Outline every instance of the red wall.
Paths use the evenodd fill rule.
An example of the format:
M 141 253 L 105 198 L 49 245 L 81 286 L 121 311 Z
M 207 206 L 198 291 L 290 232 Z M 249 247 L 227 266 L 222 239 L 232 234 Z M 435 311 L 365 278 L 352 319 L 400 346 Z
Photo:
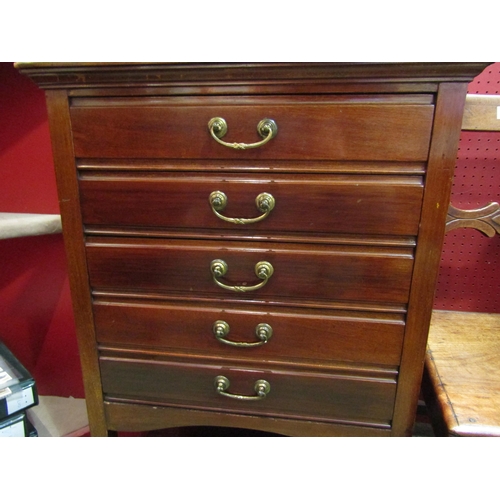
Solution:
M 5 240 L 0 240 L 0 338 L 14 353 L 36 378 L 41 395 L 49 395 L 83 397 L 83 392 L 70 298 L 62 235 L 49 235 Z M 0 212 L 41 213 L 59 213 L 44 93 L 29 80 L 14 69 L 12 63 L 0 63 Z
M 42 395 L 84 397 L 69 292 L 65 257 L 61 234 L 0 241 L 0 337 L 35 376 Z M 0 212 L 59 213 L 53 169 L 44 93 L 14 69 L 12 63 L 0 63 Z M 435 307 L 455 310 L 500 311 L 500 279 L 499 250 L 500 236 L 490 239 L 471 229 L 460 229 L 447 235 L 443 254 L 439 284 L 436 296 Z M 452 198 L 453 203 L 460 208 L 478 207 L 493 201 L 500 201 L 500 172 L 498 168 L 499 133 L 476 133 L 471 140 L 470 133 L 462 133 Z M 478 93 L 500 93 L 500 62 L 490 67 L 471 84 L 468 91 Z

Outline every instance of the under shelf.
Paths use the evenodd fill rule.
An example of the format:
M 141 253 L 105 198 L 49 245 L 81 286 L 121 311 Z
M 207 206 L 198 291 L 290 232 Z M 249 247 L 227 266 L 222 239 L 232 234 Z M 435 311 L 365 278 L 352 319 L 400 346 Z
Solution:
M 60 215 L 44 214 L 10 213 L 0 212 L 0 239 L 4 239 L 61 233 L 61 219 Z

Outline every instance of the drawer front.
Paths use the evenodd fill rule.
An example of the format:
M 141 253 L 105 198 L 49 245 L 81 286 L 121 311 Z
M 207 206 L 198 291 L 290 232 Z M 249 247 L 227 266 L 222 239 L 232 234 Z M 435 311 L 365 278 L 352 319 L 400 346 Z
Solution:
M 134 347 L 162 348 L 202 353 L 217 356 L 236 356 L 254 360 L 269 359 L 323 361 L 344 361 L 399 366 L 405 324 L 397 315 L 390 316 L 320 313 L 312 311 L 306 312 L 267 308 L 265 313 L 254 308 L 241 309 L 221 307 L 207 307 L 167 304 L 142 304 L 98 302 L 93 305 L 97 340 L 100 344 Z
M 88 238 L 87 243 L 88 266 L 91 286 L 96 291 L 119 291 L 161 293 L 178 293 L 191 296 L 209 296 L 225 298 L 283 299 L 373 301 L 402 304 L 407 302 L 413 265 L 413 253 L 411 249 L 373 249 L 369 247 L 349 247 L 318 245 L 313 247 L 298 245 L 249 244 L 208 242 L 202 243 L 186 241 L 179 243 L 144 239 Z M 226 275 L 219 275 L 223 263 L 227 269 Z M 270 263 L 273 269 L 272 275 L 268 271 Z
M 80 181 L 81 201 L 84 224 L 176 228 L 236 229 L 245 232 L 276 232 L 283 231 L 344 233 L 394 235 L 416 235 L 418 231 L 423 190 L 421 177 L 363 176 L 269 176 L 265 177 L 223 176 L 207 176 L 203 178 L 188 176 L 157 176 L 91 175 L 85 174 Z M 258 197 L 264 193 L 272 195 L 274 207 L 267 213 L 257 207 Z M 220 209 L 216 199 L 209 203 L 211 193 L 223 193 L 228 204 Z M 220 216 L 231 219 L 224 221 Z
M 81 158 L 153 158 L 206 159 L 331 160 L 375 161 L 380 160 L 423 161 L 427 160 L 434 108 L 433 104 L 416 104 L 411 102 L 380 97 L 377 102 L 355 97 L 334 101 L 325 99 L 307 100 L 298 99 L 233 98 L 229 100 L 208 97 L 201 99 L 153 98 L 111 100 L 88 99 L 72 101 L 71 115 L 75 154 Z M 229 130 L 221 140 L 228 143 L 254 144 L 264 140 L 257 132 L 257 126 L 262 119 L 269 118 L 276 122 L 278 129 L 276 136 L 263 146 L 250 149 L 235 149 L 219 144 L 210 134 L 208 123 L 214 117 L 223 117 Z
M 377 425 L 389 425 L 392 417 L 396 386 L 395 380 L 344 376 L 267 369 L 261 370 L 250 368 L 233 368 L 222 365 L 171 363 L 156 361 L 146 361 L 104 357 L 100 361 L 104 398 L 116 398 L 139 402 L 204 409 L 214 409 L 236 413 L 273 416 L 286 416 L 307 419 L 369 423 Z M 236 395 L 252 396 L 256 394 L 254 387 L 257 380 L 264 380 L 270 384 L 270 391 L 263 399 L 243 400 L 226 397 L 218 393 L 215 387 L 215 379 L 219 376 L 227 377 L 230 384 L 226 392 Z

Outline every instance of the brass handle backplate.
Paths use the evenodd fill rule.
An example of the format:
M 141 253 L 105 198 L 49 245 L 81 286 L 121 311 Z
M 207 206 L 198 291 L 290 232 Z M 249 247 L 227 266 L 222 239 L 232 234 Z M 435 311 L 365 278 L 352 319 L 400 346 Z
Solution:
M 273 329 L 268 323 L 262 323 L 258 324 L 255 329 L 255 334 L 258 340 L 257 342 L 238 342 L 225 339 L 229 335 L 230 329 L 229 324 L 222 320 L 218 320 L 213 325 L 213 332 L 217 340 L 225 344 L 237 347 L 255 347 L 263 345 L 267 343 L 273 334 Z
M 210 194 L 209 199 L 210 206 L 217 217 L 225 221 L 237 224 L 248 224 L 260 221 L 266 218 L 275 206 L 275 199 L 270 193 L 261 193 L 255 198 L 255 203 L 262 215 L 254 218 L 233 218 L 224 216 L 220 212 L 225 209 L 228 200 L 226 194 L 220 191 L 215 191 Z
M 274 271 L 273 266 L 268 262 L 264 261 L 258 262 L 255 266 L 255 273 L 257 277 L 263 280 L 263 281 L 255 285 L 250 286 L 228 285 L 218 280 L 226 274 L 228 270 L 228 266 L 226 262 L 220 259 L 216 259 L 211 262 L 210 269 L 215 283 L 219 286 L 227 290 L 239 292 L 247 292 L 257 290 L 265 286 Z
M 234 149 L 243 150 L 261 147 L 271 140 L 272 138 L 276 136 L 278 129 L 277 125 L 274 120 L 265 118 L 258 123 L 257 130 L 260 136 L 264 139 L 258 142 L 249 144 L 243 143 L 226 143 L 220 139 L 226 135 L 228 128 L 226 121 L 220 117 L 215 117 L 209 120 L 208 126 L 211 136 L 221 145 Z
M 271 388 L 269 383 L 265 380 L 257 380 L 254 385 L 254 390 L 257 395 L 251 396 L 235 394 L 226 392 L 230 385 L 229 379 L 224 376 L 220 375 L 215 378 L 214 382 L 217 392 L 222 395 L 230 398 L 242 400 L 260 400 L 265 398 L 270 391 Z

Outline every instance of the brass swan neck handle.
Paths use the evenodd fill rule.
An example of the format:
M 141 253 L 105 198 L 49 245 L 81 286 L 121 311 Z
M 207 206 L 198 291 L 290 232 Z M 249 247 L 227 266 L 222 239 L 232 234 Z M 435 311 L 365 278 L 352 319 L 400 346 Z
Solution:
M 254 385 L 254 390 L 257 395 L 250 396 L 246 395 L 234 394 L 226 392 L 230 385 L 229 379 L 225 376 L 219 375 L 214 379 L 214 384 L 218 393 L 223 396 L 235 399 L 251 401 L 260 400 L 264 399 L 270 391 L 271 387 L 269 383 L 265 380 L 257 380 Z
M 275 207 L 275 199 L 270 193 L 261 193 L 255 198 L 255 203 L 262 215 L 252 218 L 237 218 L 227 217 L 221 214 L 221 213 L 226 207 L 228 199 L 225 193 L 221 191 L 215 191 L 210 194 L 209 199 L 210 206 L 217 217 L 227 222 L 230 222 L 236 224 L 246 224 L 255 223 L 266 218 Z
M 236 347 L 244 347 L 242 348 L 262 346 L 267 343 L 272 336 L 273 330 L 269 324 L 263 323 L 258 324 L 255 329 L 255 335 L 259 341 L 255 342 L 250 342 L 232 341 L 225 338 L 229 335 L 230 327 L 228 323 L 222 320 L 217 320 L 213 325 L 212 330 L 216 339 L 222 343 Z
M 269 142 L 272 138 L 276 136 L 278 129 L 277 125 L 274 120 L 265 118 L 258 123 L 257 130 L 259 134 L 264 139 L 258 142 L 249 144 L 243 143 L 230 143 L 222 141 L 221 138 L 226 135 L 228 128 L 226 121 L 220 117 L 215 117 L 209 120 L 208 127 L 211 135 L 219 144 L 232 149 L 243 150 L 257 148 L 262 146 Z
M 265 286 L 274 271 L 273 267 L 269 262 L 265 261 L 258 262 L 255 266 L 255 273 L 257 277 L 263 281 L 255 285 L 248 286 L 228 285 L 218 280 L 228 272 L 228 266 L 226 262 L 221 259 L 216 259 L 211 262 L 210 269 L 215 283 L 222 288 L 228 290 L 238 292 L 247 292 L 257 290 Z

